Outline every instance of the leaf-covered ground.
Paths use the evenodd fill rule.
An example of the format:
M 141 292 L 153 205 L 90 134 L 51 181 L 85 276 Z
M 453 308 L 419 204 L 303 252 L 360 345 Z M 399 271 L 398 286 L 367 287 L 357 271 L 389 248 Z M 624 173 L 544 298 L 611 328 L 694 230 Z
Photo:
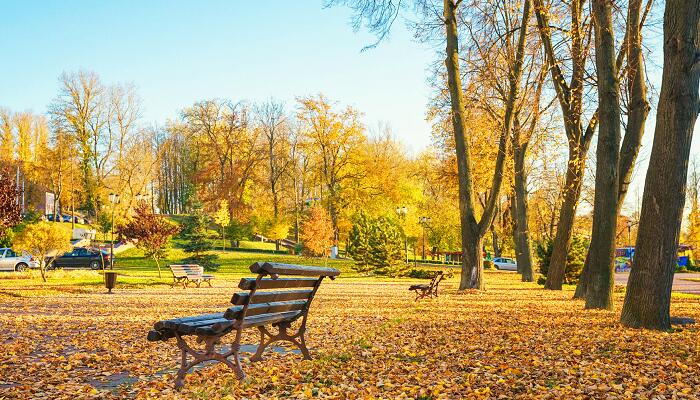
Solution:
M 700 398 L 700 327 L 695 324 L 664 333 L 622 328 L 618 322 L 620 295 L 616 312 L 582 312 L 583 303 L 570 300 L 571 292 L 546 292 L 535 285 L 521 284 L 512 273 L 487 272 L 488 291 L 481 293 L 456 293 L 456 280 L 448 281 L 438 299 L 415 302 L 406 287 L 413 281 L 383 282 L 353 279 L 324 282 L 312 306 L 307 335 L 314 359 L 307 362 L 278 348 L 259 363 L 242 362 L 249 379 L 240 383 L 224 365 L 208 366 L 190 374 L 181 393 L 173 390 L 172 377 L 179 361 L 175 342 L 151 343 L 144 338 L 155 320 L 224 310 L 235 287 L 235 281 L 218 281 L 218 287 L 186 290 L 160 287 L 122 290 L 111 296 L 95 287 L 36 296 L 0 296 L 0 398 L 72 398 L 230 398 L 383 398 L 387 399 L 524 398 Z M 678 297 L 673 300 L 672 315 L 700 318 L 697 297 Z M 244 343 L 255 344 L 257 336 L 252 330 L 245 335 Z

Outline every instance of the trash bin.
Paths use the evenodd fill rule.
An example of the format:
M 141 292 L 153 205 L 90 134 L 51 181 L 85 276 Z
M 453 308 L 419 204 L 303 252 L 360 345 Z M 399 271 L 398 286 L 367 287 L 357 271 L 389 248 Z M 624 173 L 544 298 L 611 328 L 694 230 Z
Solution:
M 105 281 L 105 285 L 108 290 L 108 294 L 112 294 L 112 289 L 115 287 L 116 283 L 117 273 L 115 272 L 106 272 L 104 273 Z

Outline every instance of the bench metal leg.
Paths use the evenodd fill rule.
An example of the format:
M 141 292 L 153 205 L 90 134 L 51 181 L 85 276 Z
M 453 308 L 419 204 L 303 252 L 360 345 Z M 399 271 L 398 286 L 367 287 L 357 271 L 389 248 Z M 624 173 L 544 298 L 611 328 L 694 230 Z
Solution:
M 267 346 L 278 341 L 284 341 L 291 342 L 299 348 L 302 354 L 304 359 L 308 360 L 312 359 L 310 353 L 305 343 L 305 319 L 297 332 L 290 335 L 287 331 L 291 324 L 289 323 L 281 323 L 277 325 L 279 332 L 275 335 L 271 334 L 263 325 L 258 327 L 261 338 L 256 353 L 249 359 L 252 361 L 262 361 L 262 356 Z
M 431 293 L 427 291 L 423 290 L 422 291 L 416 290 L 416 293 L 417 295 L 414 301 L 418 301 L 420 299 L 431 296 Z
M 178 334 L 176 334 L 177 344 L 181 351 L 181 365 L 175 377 L 175 386 L 177 390 L 184 386 L 184 380 L 187 373 L 194 366 L 206 361 L 213 360 L 221 362 L 225 364 L 233 370 L 239 380 L 245 379 L 245 374 L 241 367 L 239 356 L 240 345 L 236 343 L 232 345 L 230 350 L 221 354 L 215 350 L 215 346 L 220 343 L 221 336 L 216 336 L 198 337 L 197 342 L 204 342 L 204 351 L 199 351 L 195 350 Z M 188 356 L 192 356 L 193 360 L 188 362 Z M 233 356 L 233 362 L 228 358 Z

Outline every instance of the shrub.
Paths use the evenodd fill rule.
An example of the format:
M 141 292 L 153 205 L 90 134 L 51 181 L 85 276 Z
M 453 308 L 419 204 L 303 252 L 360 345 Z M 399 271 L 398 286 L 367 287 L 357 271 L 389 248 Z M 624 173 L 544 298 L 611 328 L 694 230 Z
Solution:
M 483 269 L 492 269 L 493 267 L 493 262 L 490 260 L 483 260 Z
M 406 276 L 417 279 L 431 279 L 435 276 L 436 272 L 435 270 L 420 269 L 412 268 L 407 272 Z

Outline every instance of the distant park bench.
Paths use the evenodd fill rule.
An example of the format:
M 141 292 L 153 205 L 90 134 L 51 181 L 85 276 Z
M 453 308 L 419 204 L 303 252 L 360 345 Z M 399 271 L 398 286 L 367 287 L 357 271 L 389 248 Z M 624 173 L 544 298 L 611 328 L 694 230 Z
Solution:
M 164 341 L 174 337 L 181 352 L 181 364 L 175 379 L 175 388 L 181 388 L 184 384 L 184 379 L 188 371 L 196 365 L 206 361 L 213 360 L 224 363 L 234 371 L 238 379 L 243 379 L 245 375 L 241 367 L 239 356 L 241 334 L 244 329 L 257 327 L 261 336 L 257 350 L 250 360 L 259 361 L 266 347 L 274 342 L 281 341 L 291 342 L 299 348 L 305 360 L 311 358 L 305 343 L 305 331 L 309 306 L 324 277 L 333 279 L 341 273 L 333 268 L 303 266 L 277 263 L 257 262 L 250 266 L 250 271 L 259 275 L 255 278 L 243 278 L 237 287 L 249 292 L 235 293 L 230 301 L 234 306 L 221 313 L 199 315 L 156 322 L 146 338 L 150 341 Z M 235 331 L 235 339 L 229 350 L 216 351 L 215 345 L 220 343 L 221 337 Z M 204 350 L 196 350 L 183 338 L 188 335 L 195 335 L 198 343 L 204 343 Z M 301 318 L 300 327 L 293 333 L 287 333 L 293 322 Z M 277 327 L 278 332 L 272 335 L 266 326 Z M 289 275 L 294 277 L 280 278 L 280 275 Z M 188 361 L 188 356 L 192 357 L 193 361 Z M 296 290 L 278 290 L 291 288 Z
M 437 271 L 434 276 L 431 280 L 429 284 L 415 284 L 410 286 L 409 289 L 411 291 L 415 291 L 417 295 L 415 301 L 427 297 L 438 297 L 438 286 L 440 282 L 444 279 L 444 271 Z
M 170 287 L 181 284 L 183 288 L 187 288 L 188 284 L 193 283 L 198 287 L 204 282 L 208 283 L 210 287 L 212 286 L 211 281 L 216 276 L 204 274 L 204 270 L 202 266 L 191 264 L 185 265 L 170 265 L 169 267 L 173 275 L 173 282 Z

